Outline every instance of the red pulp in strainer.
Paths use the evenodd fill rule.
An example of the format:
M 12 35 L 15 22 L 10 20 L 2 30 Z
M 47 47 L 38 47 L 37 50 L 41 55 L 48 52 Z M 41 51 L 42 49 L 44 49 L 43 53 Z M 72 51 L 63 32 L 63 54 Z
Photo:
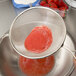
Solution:
M 54 65 L 55 61 L 54 56 L 53 55 L 42 59 L 30 59 L 20 56 L 19 61 L 19 66 L 23 73 L 27 75 L 28 76 L 44 76 L 49 72 L 51 71 Z
M 39 26 L 35 27 L 25 40 L 24 44 L 26 49 L 29 51 L 36 53 L 40 53 L 43 52 L 48 49 L 50 45 L 51 45 L 53 40 L 52 36 L 52 32 L 51 31 L 47 26 L 43 25 L 41 26 Z

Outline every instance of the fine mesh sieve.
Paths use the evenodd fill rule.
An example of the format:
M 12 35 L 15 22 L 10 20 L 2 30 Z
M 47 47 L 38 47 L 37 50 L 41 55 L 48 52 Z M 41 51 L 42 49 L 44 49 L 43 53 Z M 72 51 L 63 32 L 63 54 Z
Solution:
M 9 32 L 9 36 L 11 43 L 13 47 L 16 51 L 16 52 L 25 57 L 34 59 L 41 58 L 48 56 L 52 54 L 58 50 L 61 46 L 64 41 L 66 34 L 66 29 L 65 24 L 63 20 L 60 15 L 51 9 L 46 7 L 36 6 L 38 7 L 32 7 L 28 9 L 27 9 L 18 15 L 14 20 L 12 24 Z M 34 27 L 39 26 L 41 25 L 45 25 L 49 27 L 49 29 L 51 29 L 53 37 L 53 41 L 51 46 L 45 51 L 41 53 L 38 54 L 36 53 L 29 52 L 24 46 L 24 42 L 26 38 Z

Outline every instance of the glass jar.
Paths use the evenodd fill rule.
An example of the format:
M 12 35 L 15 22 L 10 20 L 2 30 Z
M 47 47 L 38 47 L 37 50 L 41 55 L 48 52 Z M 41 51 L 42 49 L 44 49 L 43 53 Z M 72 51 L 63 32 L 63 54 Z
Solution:
M 66 15 L 67 10 L 68 12 L 69 6 L 63 1 L 65 0 L 41 0 L 40 3 L 41 6 L 48 7 L 54 10 L 61 15 L 62 18 L 63 16 L 63 19 Z

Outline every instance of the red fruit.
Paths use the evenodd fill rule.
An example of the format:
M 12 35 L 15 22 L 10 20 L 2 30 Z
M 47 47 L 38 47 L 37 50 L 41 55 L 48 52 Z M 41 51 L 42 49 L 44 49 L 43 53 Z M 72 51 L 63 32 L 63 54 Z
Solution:
M 54 1 L 52 0 L 47 0 L 47 3 L 49 4 Z
M 59 10 L 62 11 L 66 11 L 66 8 L 64 7 L 60 7 Z
M 57 7 L 58 6 L 54 3 L 52 1 L 49 5 L 51 6 L 49 7 L 56 9 Z
M 59 15 L 60 13 L 61 17 L 65 17 L 66 8 L 64 7 L 60 7 L 59 10 L 60 10 Z
M 25 43 L 24 44 L 26 49 L 29 51 L 36 53 L 40 53 L 46 51 L 47 48 L 48 50 L 49 46 L 51 46 L 53 40 L 52 36 L 52 32 L 51 31 L 46 25 L 41 25 L 43 26 L 39 26 L 35 27 L 25 40 Z
M 63 0 L 59 0 L 59 6 L 63 6 L 64 5 L 64 1 Z
M 54 2 L 58 7 L 59 3 L 59 0 L 54 0 Z
M 30 59 L 20 56 L 19 61 L 19 66 L 23 73 L 27 75 L 28 76 L 44 76 L 49 72 L 51 71 L 54 66 L 55 60 L 53 55 L 42 59 Z
M 68 7 L 66 3 L 62 0 L 60 0 L 59 3 L 59 7 L 66 7 L 64 8 L 68 9 Z
M 67 9 L 68 9 L 67 3 L 66 5 L 65 2 L 63 6 Z
M 45 1 L 41 1 L 40 4 L 42 6 L 43 6 L 47 3 Z
M 45 4 L 44 7 L 50 7 L 50 5 L 49 4 Z

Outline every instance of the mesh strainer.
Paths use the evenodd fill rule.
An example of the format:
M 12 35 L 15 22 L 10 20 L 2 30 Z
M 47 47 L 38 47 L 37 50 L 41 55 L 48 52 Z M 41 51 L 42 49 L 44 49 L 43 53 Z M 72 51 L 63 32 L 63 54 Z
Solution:
M 17 16 L 14 20 L 12 24 L 9 32 L 9 36 L 11 43 L 13 47 L 16 51 L 16 52 L 25 57 L 34 59 L 41 58 L 48 56 L 52 54 L 58 50 L 61 46 L 64 41 L 66 34 L 66 28 L 63 20 L 60 15 L 51 9 L 46 7 L 36 6 L 38 7 L 32 7 L 24 11 Z M 34 27 L 38 26 L 43 25 L 43 24 L 47 26 L 52 30 L 53 40 L 52 45 L 44 52 L 38 54 L 30 52 L 24 47 L 24 43 L 25 39 L 29 34 Z

